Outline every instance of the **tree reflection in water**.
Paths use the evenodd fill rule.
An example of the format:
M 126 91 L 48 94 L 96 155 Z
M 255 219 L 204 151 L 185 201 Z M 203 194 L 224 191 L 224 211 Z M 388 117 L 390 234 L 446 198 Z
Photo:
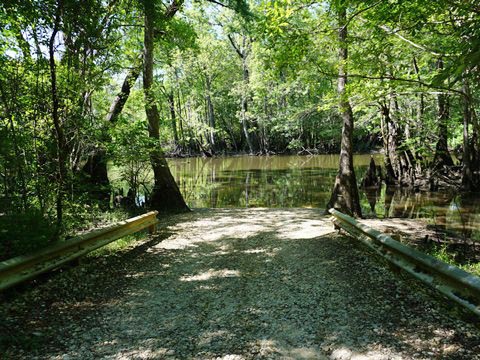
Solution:
M 251 207 L 272 207 L 276 208 L 307 207 L 324 208 L 329 199 L 331 189 L 337 171 L 338 155 L 317 155 L 315 156 L 239 156 L 232 157 L 173 159 L 169 160 L 172 171 L 190 207 L 195 208 L 215 207 L 220 208 Z M 362 189 L 360 191 L 362 210 L 366 216 L 384 218 L 417 218 L 426 219 L 438 232 L 438 238 L 452 236 L 460 238 L 465 242 L 480 240 L 479 226 L 480 222 L 480 196 L 472 194 L 459 195 L 447 192 L 421 192 L 399 188 L 384 186 L 380 188 Z M 371 155 L 355 155 L 354 160 L 357 179 L 361 180 L 366 172 Z M 375 159 L 377 163 L 382 163 L 382 156 L 376 154 Z

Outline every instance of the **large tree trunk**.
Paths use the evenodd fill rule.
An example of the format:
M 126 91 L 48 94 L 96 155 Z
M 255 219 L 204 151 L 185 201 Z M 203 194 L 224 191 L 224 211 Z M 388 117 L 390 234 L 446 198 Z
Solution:
M 438 137 L 433 164 L 434 168 L 440 168 L 444 166 L 453 166 L 453 161 L 449 152 L 448 147 L 448 131 L 449 107 L 448 98 L 446 94 L 440 93 L 437 97 L 438 111 L 437 115 L 438 123 Z M 443 69 L 443 62 L 440 58 L 437 63 L 437 69 Z
M 417 124 L 420 124 L 423 120 L 424 113 L 425 107 L 424 94 L 425 93 L 421 92 L 416 96 L 418 97 L 418 101 L 416 115 Z M 414 70 L 417 76 L 417 79 L 420 83 L 422 80 L 420 76 L 420 73 L 417 62 L 415 57 L 413 57 L 413 60 Z M 410 136 L 409 132 L 406 136 L 408 139 Z
M 339 169 L 335 182 L 330 200 L 326 208 L 335 208 L 348 214 L 360 217 L 362 216 L 356 179 L 353 164 L 353 135 L 354 121 L 352 109 L 350 105 L 346 91 L 347 76 L 346 63 L 348 58 L 347 41 L 347 35 L 346 8 L 343 6 L 338 12 L 338 37 L 340 46 L 339 53 L 339 72 L 338 81 L 339 111 L 343 120 L 341 147 Z
M 149 135 L 158 144 L 150 151 L 150 159 L 154 174 L 154 185 L 150 200 L 150 207 L 161 212 L 179 212 L 188 211 L 188 208 L 171 173 L 159 143 L 159 126 L 160 118 L 152 88 L 153 82 L 153 68 L 155 5 L 150 0 L 144 0 L 144 56 L 143 79 L 143 85 L 145 101 L 145 109 L 148 122 L 148 129 Z
M 103 147 L 99 147 L 90 155 L 82 171 L 86 176 L 86 181 L 90 182 L 90 191 L 93 198 L 100 200 L 104 207 L 108 207 L 111 192 L 109 181 L 107 174 L 107 161 L 106 152 Z M 143 68 L 142 62 L 144 53 L 140 54 L 127 74 L 123 83 L 120 91 L 115 98 L 111 105 L 105 120 L 111 124 L 115 124 L 125 105 L 129 97 L 131 91 Z M 166 21 L 174 16 L 183 2 L 183 0 L 173 0 L 163 15 L 163 19 Z M 110 140 L 106 137 L 105 141 Z
M 475 102 L 467 80 L 465 78 L 464 89 L 466 93 L 466 97 L 464 100 L 467 102 L 463 105 L 467 106 L 468 103 L 468 123 L 471 124 L 471 136 L 468 136 L 468 130 L 467 133 L 467 138 L 469 138 L 469 142 L 470 148 L 469 152 L 470 154 L 470 168 L 472 173 L 475 174 L 473 178 L 475 179 L 475 190 L 480 190 L 480 181 L 478 178 L 478 174 L 480 174 L 480 126 L 474 104 Z
M 385 154 L 384 160 L 386 169 L 386 176 L 385 181 L 387 185 L 414 186 L 418 170 L 415 155 L 407 148 L 403 144 L 405 131 L 401 126 L 399 121 L 393 118 L 392 113 L 398 113 L 398 105 L 395 95 L 391 93 L 389 101 L 385 100 L 381 105 L 382 125 L 382 132 Z
M 472 131 L 472 152 L 471 157 L 474 171 L 480 171 L 480 136 L 479 138 L 480 132 L 480 126 L 475 109 L 476 108 L 471 108 Z M 480 181 L 478 185 L 480 186 Z
M 409 166 L 409 162 L 406 158 L 406 152 L 399 149 L 399 145 L 401 144 L 401 135 L 402 131 L 398 123 L 392 119 L 389 105 L 384 104 L 382 107 L 382 118 L 384 122 L 386 131 L 386 140 L 384 140 L 384 144 L 386 144 L 385 153 L 386 179 L 386 185 L 408 185 L 410 182 L 408 172 Z

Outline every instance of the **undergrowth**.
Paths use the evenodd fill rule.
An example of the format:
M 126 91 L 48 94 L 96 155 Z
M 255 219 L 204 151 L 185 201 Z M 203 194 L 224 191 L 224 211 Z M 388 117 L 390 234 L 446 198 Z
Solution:
M 480 277 L 480 262 L 476 262 L 460 263 L 456 260 L 456 254 L 449 251 L 446 245 L 437 245 L 432 248 L 428 253 L 432 256 L 448 264 L 453 265 L 462 269 L 463 270 L 473 274 Z
M 31 210 L 20 213 L 6 213 L 0 214 L 0 261 L 23 255 L 31 254 L 58 241 L 67 241 L 79 234 L 86 233 L 95 229 L 104 227 L 131 217 L 137 215 L 122 209 L 114 209 L 106 211 L 94 206 L 78 206 L 67 209 L 62 236 L 58 240 L 58 235 L 56 224 L 50 219 L 39 211 Z M 120 239 L 110 244 L 101 251 L 113 251 L 124 246 L 137 238 L 141 235 L 134 235 Z

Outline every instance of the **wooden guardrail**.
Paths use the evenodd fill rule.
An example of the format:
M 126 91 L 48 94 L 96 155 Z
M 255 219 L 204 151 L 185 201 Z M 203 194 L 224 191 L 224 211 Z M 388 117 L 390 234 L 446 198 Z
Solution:
M 118 239 L 147 228 L 153 234 L 156 230 L 156 225 L 158 221 L 156 217 L 158 211 L 153 211 L 124 221 L 122 221 L 110 226 L 87 233 L 61 243 L 55 244 L 32 254 L 13 258 L 0 263 L 0 291 L 55 268 L 63 264 L 73 260 Z
M 449 298 L 480 316 L 480 278 L 462 270 L 455 266 L 446 263 L 402 244 L 394 240 L 390 237 L 357 221 L 357 220 L 334 209 L 330 209 L 329 212 L 333 216 L 332 220 L 337 228 L 341 228 L 354 237 L 360 240 L 380 255 L 389 261 L 440 292 Z

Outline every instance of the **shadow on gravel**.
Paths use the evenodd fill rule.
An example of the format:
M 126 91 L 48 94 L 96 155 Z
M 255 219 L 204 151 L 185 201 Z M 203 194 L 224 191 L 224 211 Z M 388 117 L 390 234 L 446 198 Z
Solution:
M 331 233 L 317 217 L 317 212 L 299 211 L 218 211 L 194 216 L 184 223 L 166 227 L 160 237 L 108 262 L 109 269 L 116 270 L 108 278 L 101 275 L 88 285 L 100 288 L 86 300 L 61 302 L 52 308 L 49 320 L 69 314 L 69 321 L 64 321 L 50 333 L 50 339 L 28 351 L 43 358 L 114 359 L 159 359 L 166 358 L 225 359 L 278 358 L 305 359 L 366 359 L 431 358 L 474 359 L 480 348 L 479 336 L 474 327 L 448 315 L 447 310 L 427 293 L 419 292 L 412 282 L 399 279 L 352 240 Z M 76 307 L 89 301 L 88 310 L 78 311 Z M 11 356 L 21 357 L 26 354 L 16 350 Z M 329 235 L 317 236 L 324 230 Z M 38 324 L 30 324 L 33 332 Z
M 72 334 L 64 334 L 64 329 L 74 324 L 93 324 L 96 318 L 92 315 L 102 307 L 120 297 L 125 288 L 131 285 L 127 274 L 131 271 L 138 259 L 147 249 L 156 245 L 173 234 L 165 231 L 135 247 L 102 256 L 85 257 L 81 259 L 81 265 L 77 262 L 68 263 L 54 271 L 43 274 L 31 280 L 0 293 L 0 360 L 5 353 L 7 358 L 13 357 L 28 358 L 33 354 L 41 353 L 43 349 L 55 352 L 63 351 L 62 339 Z

